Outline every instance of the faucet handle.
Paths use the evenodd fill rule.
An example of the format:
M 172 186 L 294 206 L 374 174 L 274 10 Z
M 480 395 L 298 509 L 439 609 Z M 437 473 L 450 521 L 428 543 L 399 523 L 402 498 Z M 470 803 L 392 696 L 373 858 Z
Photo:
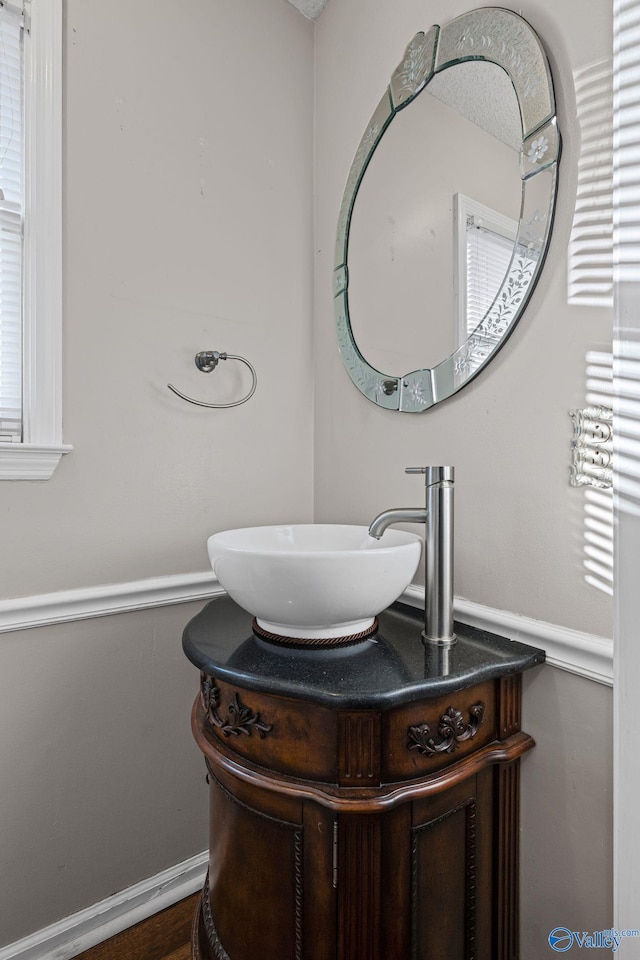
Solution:
M 449 482 L 453 483 L 455 471 L 453 466 L 426 466 L 422 467 L 409 467 L 405 468 L 405 473 L 410 474 L 425 474 L 425 485 L 430 486 L 438 483 Z

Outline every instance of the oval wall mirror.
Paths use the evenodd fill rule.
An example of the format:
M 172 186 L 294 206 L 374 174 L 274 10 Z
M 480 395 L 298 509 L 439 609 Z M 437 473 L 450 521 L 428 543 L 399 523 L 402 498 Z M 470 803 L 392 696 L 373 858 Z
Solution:
M 458 391 L 482 370 L 511 333 L 524 310 L 542 268 L 552 226 L 560 149 L 552 82 L 547 58 L 535 32 L 519 15 L 501 8 L 480 8 L 412 39 L 365 131 L 350 170 L 339 214 L 335 260 L 334 289 L 339 350 L 352 381 L 367 398 L 387 409 L 419 413 Z

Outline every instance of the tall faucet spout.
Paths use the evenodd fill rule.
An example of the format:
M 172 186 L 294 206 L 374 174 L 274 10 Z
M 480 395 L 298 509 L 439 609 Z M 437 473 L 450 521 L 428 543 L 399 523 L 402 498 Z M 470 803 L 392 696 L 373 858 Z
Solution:
M 445 646 L 454 643 L 456 638 L 453 628 L 453 588 L 454 566 L 453 560 L 454 540 L 454 467 L 429 468 L 426 477 L 426 499 L 428 518 L 425 546 L 425 630 L 423 636 L 427 642 Z
M 382 512 L 373 520 L 369 528 L 369 535 L 374 538 L 379 540 L 382 536 L 384 532 L 390 525 L 401 522 L 410 523 L 427 523 L 427 513 L 426 508 L 393 508 Z
M 374 519 L 369 528 L 369 536 L 380 539 L 389 525 L 402 522 L 425 524 L 425 624 L 423 632 L 423 641 L 443 646 L 451 646 L 456 639 L 453 629 L 453 501 L 454 467 L 435 467 L 407 468 L 406 473 L 425 474 L 426 508 L 394 508 L 382 512 Z

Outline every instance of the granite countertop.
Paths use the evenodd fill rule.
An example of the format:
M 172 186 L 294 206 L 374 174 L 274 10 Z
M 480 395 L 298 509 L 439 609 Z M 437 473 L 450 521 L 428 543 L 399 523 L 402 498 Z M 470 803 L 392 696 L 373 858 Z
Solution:
M 193 664 L 216 679 L 238 684 L 246 688 L 345 709 L 385 709 L 427 697 L 437 697 L 490 679 L 521 672 L 545 661 L 543 650 L 456 622 L 457 642 L 445 652 L 422 643 L 423 612 L 398 602 L 379 614 L 379 631 L 366 639 L 348 646 L 320 649 L 303 649 L 277 645 L 259 637 L 252 630 L 252 616 L 226 596 L 212 601 L 186 625 L 183 635 L 183 650 Z

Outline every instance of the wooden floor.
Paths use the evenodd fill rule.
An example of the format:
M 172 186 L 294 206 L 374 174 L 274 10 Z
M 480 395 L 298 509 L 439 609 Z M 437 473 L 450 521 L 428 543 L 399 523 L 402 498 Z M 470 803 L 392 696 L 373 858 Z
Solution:
M 76 960 L 191 960 L 190 940 L 192 923 L 200 895 L 197 894 L 157 914 L 76 957 Z

